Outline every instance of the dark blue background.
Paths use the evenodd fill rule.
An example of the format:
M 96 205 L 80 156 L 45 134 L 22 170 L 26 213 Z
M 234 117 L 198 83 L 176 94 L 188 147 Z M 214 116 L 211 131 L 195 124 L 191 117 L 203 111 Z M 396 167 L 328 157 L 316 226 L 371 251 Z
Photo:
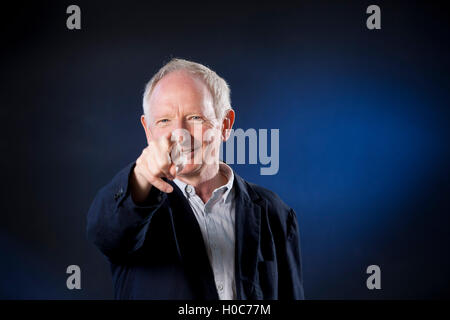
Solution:
M 228 81 L 232 91 L 232 104 L 237 113 L 235 128 L 280 128 L 280 170 L 276 176 L 260 176 L 258 165 L 233 165 L 234 169 L 248 180 L 272 189 L 297 211 L 300 224 L 306 298 L 312 299 L 448 298 L 450 294 L 449 258 L 450 164 L 449 56 L 447 11 L 436 2 L 386 1 L 329 1 L 219 3 L 211 1 L 203 4 L 164 2 L 58 1 L 26 4 L 4 10 L 1 20 L 1 146 L 2 190 L 0 236 L 0 298 L 13 299 L 57 298 L 70 299 L 112 298 L 111 278 L 106 260 L 85 237 L 86 213 L 96 192 L 121 168 L 138 157 L 146 142 L 139 120 L 143 87 L 157 69 L 172 57 L 183 57 L 208 65 Z M 82 31 L 69 31 L 66 27 L 66 7 L 78 3 L 82 12 Z M 66 287 L 66 267 L 73 263 L 82 268 L 82 290 L 69 291 Z M 375 3 L 381 7 L 382 30 L 370 31 L 366 28 L 366 7 Z M 381 266 L 382 290 L 369 291 L 366 287 L 366 267 L 372 264 Z

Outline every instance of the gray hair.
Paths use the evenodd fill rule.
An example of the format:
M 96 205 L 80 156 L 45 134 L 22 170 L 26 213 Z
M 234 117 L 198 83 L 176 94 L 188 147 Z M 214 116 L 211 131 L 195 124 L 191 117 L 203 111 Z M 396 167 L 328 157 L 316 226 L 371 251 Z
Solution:
M 208 87 L 212 95 L 215 112 L 217 118 L 222 120 L 225 115 L 227 110 L 231 109 L 230 90 L 226 81 L 209 68 L 201 64 L 183 59 L 173 58 L 158 71 L 150 80 L 146 85 L 143 97 L 143 107 L 144 115 L 148 115 L 148 106 L 147 99 L 151 94 L 158 81 L 168 74 L 174 71 L 183 70 L 200 77 Z

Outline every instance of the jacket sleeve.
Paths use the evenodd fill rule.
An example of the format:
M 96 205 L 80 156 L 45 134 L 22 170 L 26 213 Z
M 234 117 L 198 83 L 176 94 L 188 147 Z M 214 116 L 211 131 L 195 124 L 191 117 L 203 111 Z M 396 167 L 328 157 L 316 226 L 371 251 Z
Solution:
M 123 169 L 113 178 L 111 182 L 99 190 L 87 214 L 87 235 L 88 239 L 95 244 L 104 255 L 111 259 L 119 259 L 127 256 L 137 251 L 143 244 L 150 223 L 153 216 L 163 204 L 166 199 L 167 195 L 152 187 L 145 203 L 141 205 L 134 203 L 130 195 L 129 178 L 135 165 L 134 161 Z
M 285 245 L 282 249 L 282 261 L 279 272 L 280 276 L 279 281 L 279 299 L 300 300 L 304 300 L 303 275 L 301 261 L 300 238 L 297 217 L 294 210 L 290 209 L 289 212 L 286 224 L 286 234 Z

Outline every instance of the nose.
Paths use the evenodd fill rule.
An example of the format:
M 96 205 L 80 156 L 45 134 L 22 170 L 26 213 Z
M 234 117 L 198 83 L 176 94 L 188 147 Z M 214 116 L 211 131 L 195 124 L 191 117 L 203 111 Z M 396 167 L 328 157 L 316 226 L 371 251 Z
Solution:
M 177 118 L 178 119 L 174 120 L 173 125 L 171 128 L 172 132 L 172 140 L 173 140 L 179 143 L 182 148 L 190 148 L 191 142 L 191 134 L 183 119 Z
M 185 126 L 185 124 L 182 118 L 178 117 L 177 118 L 173 120 L 173 123 L 172 130 L 182 129 L 186 129 Z

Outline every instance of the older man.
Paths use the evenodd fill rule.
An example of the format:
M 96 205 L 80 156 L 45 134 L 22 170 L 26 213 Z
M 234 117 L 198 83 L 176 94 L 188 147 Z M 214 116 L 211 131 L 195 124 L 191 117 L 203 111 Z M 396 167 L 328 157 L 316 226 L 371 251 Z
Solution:
M 148 144 L 138 159 L 119 172 L 110 183 L 99 191 L 88 213 L 87 235 L 109 260 L 112 272 L 116 299 L 200 299 L 204 300 L 257 299 L 303 299 L 303 290 L 299 238 L 296 214 L 275 193 L 246 181 L 219 159 L 220 143 L 228 139 L 235 117 L 230 101 L 230 93 L 227 83 L 213 71 L 203 65 L 182 59 L 173 59 L 159 70 L 147 84 L 143 99 L 144 114 L 141 118 Z

